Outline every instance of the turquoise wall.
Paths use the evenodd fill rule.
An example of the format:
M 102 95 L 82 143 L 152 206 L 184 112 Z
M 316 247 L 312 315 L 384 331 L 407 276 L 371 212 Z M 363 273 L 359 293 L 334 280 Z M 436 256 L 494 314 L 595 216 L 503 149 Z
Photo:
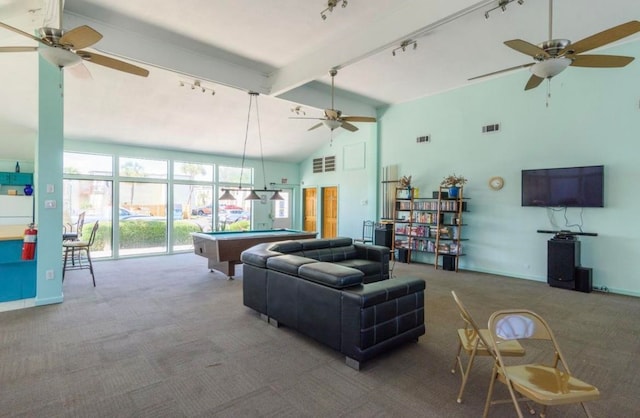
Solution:
M 522 91 L 530 73 L 524 70 L 445 93 L 390 107 L 379 112 L 380 166 L 399 165 L 399 175 L 412 175 L 414 186 L 425 192 L 435 190 L 444 176 L 454 172 L 469 178 L 464 194 L 471 199 L 464 233 L 469 239 L 465 251 L 469 255 L 461 259 L 460 268 L 542 281 L 546 281 L 546 242 L 551 235 L 536 233 L 538 229 L 578 229 L 566 225 L 582 223 L 582 231 L 598 233 L 598 237 L 582 237 L 582 266 L 593 268 L 593 285 L 604 286 L 615 292 L 640 296 L 640 274 L 633 261 L 640 252 L 640 232 L 635 215 L 640 204 L 636 183 L 640 176 L 640 59 L 622 69 L 591 69 L 570 67 L 550 82 L 551 96 L 547 104 L 547 82 L 532 91 Z M 600 165 L 605 165 L 605 208 L 568 209 L 566 214 L 541 208 L 520 207 L 521 169 Z M 640 56 L 640 41 L 604 51 L 608 54 Z M 505 179 L 505 188 L 493 192 L 488 186 L 489 177 L 500 175 Z M 501 129 L 499 133 L 481 134 L 481 126 L 500 122 Z M 416 144 L 416 136 L 431 134 L 431 143 Z M 418 260 L 432 262 L 432 255 L 420 254 Z
M 357 123 L 359 130 L 355 132 L 349 132 L 339 129 L 335 131 L 333 141 L 330 138 L 330 131 L 324 126 L 318 129 L 325 129 L 327 133 L 327 144 L 299 165 L 303 188 L 314 188 L 318 190 L 317 215 L 317 223 L 316 230 L 321 232 L 321 187 L 337 186 L 338 190 L 338 235 L 357 238 L 362 236 L 362 220 L 377 220 L 377 196 L 379 191 L 378 168 L 377 126 L 373 123 Z M 328 156 L 336 156 L 336 171 L 319 173 L 314 174 L 312 164 L 314 158 L 322 158 Z

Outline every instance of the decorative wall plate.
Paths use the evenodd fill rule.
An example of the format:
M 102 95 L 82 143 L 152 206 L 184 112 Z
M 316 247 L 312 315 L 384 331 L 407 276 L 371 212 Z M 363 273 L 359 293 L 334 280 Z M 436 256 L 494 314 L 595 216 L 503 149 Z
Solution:
M 502 177 L 498 176 L 493 176 L 489 181 L 489 187 L 493 190 L 497 190 L 495 191 L 502 189 L 504 185 L 504 180 Z

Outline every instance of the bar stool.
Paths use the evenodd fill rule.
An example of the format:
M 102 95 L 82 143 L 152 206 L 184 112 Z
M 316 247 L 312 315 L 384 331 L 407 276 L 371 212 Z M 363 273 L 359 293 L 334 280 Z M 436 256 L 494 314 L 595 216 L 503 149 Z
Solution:
M 64 281 L 66 270 L 82 269 L 89 269 L 91 273 L 94 287 L 96 286 L 94 273 L 90 253 L 90 249 L 94 242 L 96 233 L 100 223 L 96 221 L 93 227 L 88 241 L 77 240 L 75 241 L 63 241 L 64 259 L 62 281 Z M 70 253 L 72 260 L 71 266 L 68 266 L 68 259 Z M 83 263 L 83 252 L 86 259 L 86 263 Z

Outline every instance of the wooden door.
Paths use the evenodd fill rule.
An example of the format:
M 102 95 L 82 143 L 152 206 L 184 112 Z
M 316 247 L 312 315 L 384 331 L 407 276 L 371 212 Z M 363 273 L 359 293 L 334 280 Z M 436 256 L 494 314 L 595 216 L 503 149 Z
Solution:
M 322 192 L 322 238 L 332 238 L 337 236 L 338 192 L 337 187 L 323 187 Z
M 317 192 L 315 188 L 304 188 L 303 191 L 303 231 L 310 232 L 317 231 L 317 217 L 316 213 L 317 201 Z

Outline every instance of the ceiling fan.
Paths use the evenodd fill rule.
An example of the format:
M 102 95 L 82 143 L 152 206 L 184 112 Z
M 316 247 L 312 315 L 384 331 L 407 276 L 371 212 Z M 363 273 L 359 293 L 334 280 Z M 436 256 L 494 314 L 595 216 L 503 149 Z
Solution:
M 325 118 L 303 117 L 289 117 L 292 119 L 317 119 L 322 121 L 308 129 L 309 131 L 318 128 L 324 124 L 332 131 L 340 127 L 352 132 L 356 131 L 359 129 L 354 125 L 349 122 L 376 122 L 376 118 L 363 116 L 342 116 L 342 111 L 334 109 L 334 78 L 337 73 L 337 69 L 331 69 L 329 73 L 331 77 L 331 108 L 324 110 Z
M 553 39 L 552 34 L 553 0 L 549 0 L 549 40 L 536 45 L 520 39 L 509 40 L 504 42 L 509 47 L 533 58 L 534 62 L 516 66 L 475 77 L 468 79 L 472 80 L 505 72 L 521 68 L 529 67 L 532 74 L 525 87 L 525 91 L 538 87 L 544 79 L 550 79 L 561 72 L 569 66 L 597 68 L 607 68 L 624 67 L 634 60 L 634 57 L 607 55 L 581 55 L 585 52 L 619 40 L 640 31 L 640 21 L 630 21 L 603 31 L 573 43 L 566 39 Z
M 61 68 L 73 68 L 85 61 L 90 62 L 113 69 L 144 77 L 148 77 L 149 71 L 145 69 L 126 62 L 82 49 L 93 45 L 102 39 L 102 35 L 91 27 L 84 25 L 65 32 L 62 28 L 62 16 L 63 0 L 59 1 L 59 28 L 44 26 L 38 29 L 39 36 L 35 36 L 0 21 L 1 27 L 36 41 L 41 45 L 38 46 L 0 47 L 0 52 L 25 52 L 38 50 L 46 60 Z M 82 75 L 82 71 L 75 73 Z

